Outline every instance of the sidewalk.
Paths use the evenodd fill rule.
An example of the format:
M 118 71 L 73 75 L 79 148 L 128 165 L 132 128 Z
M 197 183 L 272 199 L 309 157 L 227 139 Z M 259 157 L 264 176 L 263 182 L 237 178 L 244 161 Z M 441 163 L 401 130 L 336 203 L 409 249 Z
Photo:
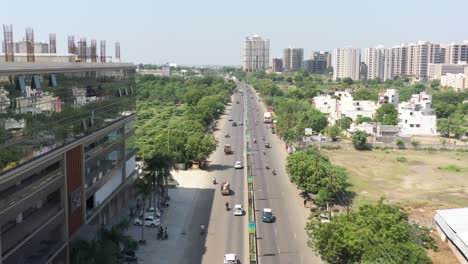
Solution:
M 144 239 L 146 240 L 146 245 L 140 245 L 136 253 L 140 263 L 181 263 L 184 254 L 184 250 L 191 242 L 187 233 L 194 227 L 189 225 L 192 220 L 194 205 L 200 192 L 201 188 L 206 188 L 206 179 L 209 177 L 205 170 L 192 169 L 187 171 L 173 171 L 172 175 L 179 183 L 179 187 L 167 189 L 170 198 L 169 207 L 164 209 L 163 215 L 161 217 L 161 226 L 167 227 L 169 240 L 156 240 L 157 228 L 145 227 Z M 132 225 L 127 232 L 131 236 L 137 241 L 141 239 L 141 227 Z

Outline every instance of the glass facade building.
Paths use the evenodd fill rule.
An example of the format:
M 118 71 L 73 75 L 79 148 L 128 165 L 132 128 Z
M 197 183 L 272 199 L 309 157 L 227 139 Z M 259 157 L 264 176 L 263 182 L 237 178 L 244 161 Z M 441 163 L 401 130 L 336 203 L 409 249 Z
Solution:
M 135 147 L 134 120 L 136 116 L 135 98 L 135 67 L 131 64 L 109 63 L 55 63 L 51 64 L 31 63 L 0 63 L 0 264 L 27 263 L 69 263 L 69 255 L 73 253 L 69 246 L 70 241 L 81 237 L 82 230 L 95 230 L 99 226 L 109 224 L 116 215 L 128 205 L 134 194 L 131 182 L 135 175 Z

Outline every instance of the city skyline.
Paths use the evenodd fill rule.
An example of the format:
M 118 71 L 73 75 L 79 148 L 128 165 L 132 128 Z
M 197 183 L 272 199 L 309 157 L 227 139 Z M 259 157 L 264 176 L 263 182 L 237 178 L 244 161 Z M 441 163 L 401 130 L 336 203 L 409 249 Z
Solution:
M 82 5 L 91 6 L 97 12 L 88 12 L 85 19 L 77 19 L 80 12 L 73 12 L 71 17 L 69 5 L 55 0 L 41 2 L 33 2 L 25 9 L 20 2 L 11 2 L 9 7 L 13 10 L 24 10 L 20 17 L 9 11 L 2 18 L 2 24 L 13 24 L 15 41 L 22 40 L 25 27 L 34 27 L 36 41 L 46 41 L 50 32 L 56 33 L 58 53 L 65 53 L 68 35 L 106 40 L 110 48 L 116 40 L 122 43 L 122 61 L 162 64 L 168 62 L 187 64 L 242 65 L 242 42 L 245 37 L 257 34 L 271 40 L 271 58 L 282 57 L 282 50 L 290 46 L 304 48 L 304 58 L 309 58 L 312 51 L 330 51 L 339 47 L 367 48 L 381 44 L 387 47 L 419 40 L 427 40 L 438 43 L 462 42 L 468 38 L 468 30 L 460 25 L 464 24 L 464 12 L 468 7 L 468 2 L 456 0 L 448 1 L 441 5 L 434 0 L 424 1 L 424 7 L 437 4 L 438 8 L 428 8 L 421 10 L 421 1 L 410 2 L 399 0 L 385 6 L 386 12 L 381 12 L 380 7 L 367 0 L 310 3 L 297 0 L 289 3 L 301 7 L 294 12 L 284 14 L 283 19 L 275 20 L 274 16 L 282 10 L 282 6 L 274 2 L 253 2 L 246 8 L 247 1 L 243 0 L 231 6 L 222 5 L 213 0 L 182 3 L 184 9 L 179 8 L 181 3 L 141 1 L 138 5 L 123 1 L 107 1 L 93 2 L 84 0 Z M 37 10 L 42 10 L 44 6 L 48 7 L 47 12 L 55 15 L 50 17 L 39 16 Z M 317 10 L 310 16 L 311 9 Z M 120 19 L 122 14 L 128 19 Z M 260 16 L 257 10 L 262 10 Z M 108 53 L 114 53 L 111 48 Z

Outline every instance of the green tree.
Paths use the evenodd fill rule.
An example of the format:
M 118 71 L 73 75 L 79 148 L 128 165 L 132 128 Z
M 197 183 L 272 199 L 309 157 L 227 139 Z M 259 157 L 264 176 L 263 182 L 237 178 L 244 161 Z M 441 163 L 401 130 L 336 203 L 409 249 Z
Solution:
M 336 124 L 332 126 L 330 126 L 327 128 L 327 132 L 328 136 L 333 140 L 331 141 L 336 141 L 336 139 L 339 135 L 341 132 L 341 131 L 340 127 Z
M 381 123 L 384 125 L 397 125 L 398 123 L 398 114 L 397 110 L 393 104 L 389 103 L 385 103 L 380 106 L 377 110 L 375 115 L 375 119 L 376 121 Z
M 320 254 L 321 258 L 328 263 L 336 264 L 349 263 L 406 263 L 415 264 L 419 263 L 428 264 L 432 262 L 426 254 L 424 249 L 414 241 L 432 241 L 428 233 L 421 233 L 413 232 L 414 226 L 409 224 L 407 215 L 403 213 L 399 207 L 392 205 L 386 205 L 381 201 L 375 205 L 363 205 L 357 210 L 350 213 L 349 216 L 342 215 L 334 217 L 330 223 L 321 223 L 315 218 L 311 218 L 306 227 L 306 230 L 309 237 L 308 245 Z
M 430 87 L 434 89 L 435 88 L 441 87 L 440 86 L 440 80 L 432 80 L 430 83 Z
M 293 82 L 293 78 L 290 76 L 288 76 L 285 80 L 287 81 L 285 82 L 292 83 Z
M 353 122 L 353 120 L 349 117 L 346 117 L 342 118 L 336 121 L 336 124 L 342 129 L 340 130 L 345 130 L 349 129 L 351 125 Z
M 364 117 L 358 116 L 355 120 L 354 122 L 357 124 L 361 124 L 365 122 L 367 123 L 372 122 L 373 122 L 373 119 L 369 117 Z
M 367 136 L 365 132 L 361 130 L 356 130 L 352 136 L 352 142 L 356 150 L 363 150 L 367 148 Z
M 203 161 L 207 159 L 216 148 L 218 143 L 215 138 L 211 135 L 195 134 L 188 137 L 186 149 L 187 148 L 188 155 L 191 160 L 198 161 Z
M 352 79 L 348 77 L 345 78 L 344 79 L 343 77 L 342 82 L 348 86 L 350 86 L 354 83 Z

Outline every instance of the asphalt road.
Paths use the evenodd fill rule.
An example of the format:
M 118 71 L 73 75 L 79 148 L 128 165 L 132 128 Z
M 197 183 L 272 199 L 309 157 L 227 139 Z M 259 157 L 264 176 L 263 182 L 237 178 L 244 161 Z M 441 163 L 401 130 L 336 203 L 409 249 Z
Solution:
M 251 142 L 252 148 L 255 199 L 259 263 L 282 263 L 323 263 L 320 259 L 307 245 L 307 238 L 304 228 L 307 220 L 308 212 L 303 206 L 303 202 L 295 185 L 289 182 L 285 169 L 287 153 L 284 144 L 276 135 L 271 133 L 270 124 L 263 124 L 264 106 L 259 100 L 254 90 L 250 88 L 251 93 L 246 91 L 247 101 L 246 109 L 249 119 L 251 140 L 256 139 L 257 143 Z M 271 208 L 276 218 L 275 223 L 262 223 L 262 212 L 263 208 Z M 265 142 L 269 142 L 270 148 L 265 148 Z M 276 175 L 272 174 L 271 168 L 276 170 Z M 269 165 L 270 169 L 266 169 L 265 164 Z
M 198 240 L 194 239 L 189 239 L 195 242 L 185 254 L 184 261 L 189 261 L 191 256 L 193 257 L 201 254 L 201 263 L 222 263 L 224 254 L 229 253 L 236 253 L 242 263 L 248 263 L 248 217 L 246 213 L 242 216 L 234 216 L 232 210 L 226 211 L 224 202 L 228 201 L 231 209 L 237 204 L 241 204 L 247 212 L 247 189 L 245 163 L 245 156 L 244 129 L 242 125 L 232 127 L 232 122 L 238 123 L 243 120 L 244 109 L 243 99 L 238 92 L 233 94 L 233 103 L 227 107 L 225 113 L 219 121 L 217 127 L 221 131 L 216 131 L 215 134 L 219 143 L 218 148 L 209 160 L 208 172 L 209 178 L 216 177 L 218 184 L 214 185 L 211 184 L 211 188 L 215 188 L 214 197 L 200 195 L 197 199 L 192 219 L 192 223 L 199 229 L 202 222 L 207 223 L 207 234 Z M 227 196 L 223 196 L 220 191 L 221 183 L 227 181 L 231 184 L 231 195 Z M 224 152 L 224 144 L 231 144 L 234 153 L 227 156 Z M 245 169 L 234 169 L 234 165 L 236 161 L 241 161 Z M 223 136 L 227 133 L 231 134 L 229 138 Z M 195 260 L 200 259 L 196 256 Z M 235 103 L 239 100 L 239 104 Z M 233 121 L 229 121 L 232 117 Z

